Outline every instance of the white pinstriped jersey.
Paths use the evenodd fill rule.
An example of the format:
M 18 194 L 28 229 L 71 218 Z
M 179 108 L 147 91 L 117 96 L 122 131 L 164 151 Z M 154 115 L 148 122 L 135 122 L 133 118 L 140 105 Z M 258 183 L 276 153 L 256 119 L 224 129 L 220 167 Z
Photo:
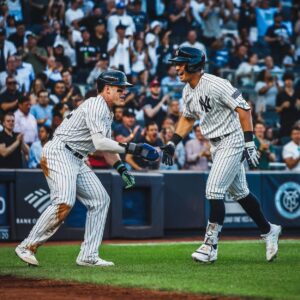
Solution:
M 238 114 L 233 110 L 237 107 L 240 107 L 249 111 L 250 108 L 248 104 L 242 96 L 241 92 L 232 86 L 229 81 L 210 74 L 204 73 L 196 86 L 193 90 L 190 85 L 186 84 L 183 90 L 183 116 L 195 119 L 200 119 L 200 123 L 202 134 L 209 139 L 219 137 L 237 130 L 241 130 Z
M 69 114 L 63 121 L 61 125 L 55 130 L 54 136 L 58 137 L 61 141 L 70 146 L 73 150 L 85 155 L 96 150 L 92 141 L 92 135 L 96 133 L 100 133 L 107 138 L 111 138 L 111 126 L 113 118 L 113 114 L 102 96 L 98 96 L 89 98 L 76 109 Z

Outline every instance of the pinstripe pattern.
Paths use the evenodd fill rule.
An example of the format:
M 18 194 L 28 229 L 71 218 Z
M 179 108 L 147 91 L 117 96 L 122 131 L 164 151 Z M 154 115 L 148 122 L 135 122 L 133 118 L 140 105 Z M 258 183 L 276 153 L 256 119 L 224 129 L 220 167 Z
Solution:
M 184 89 L 183 94 L 184 103 L 183 108 L 183 115 L 190 118 L 199 119 L 202 133 L 206 138 L 210 139 L 213 162 L 206 186 L 206 199 L 224 199 L 225 194 L 228 190 L 234 199 L 238 200 L 247 196 L 249 192 L 247 185 L 244 167 L 241 161 L 242 155 L 244 148 L 244 138 L 238 115 L 234 110 L 238 107 L 248 110 L 250 107 L 244 99 L 239 91 L 232 86 L 229 81 L 213 75 L 204 73 L 194 89 L 187 83 Z M 225 136 L 223 135 L 230 134 L 220 141 L 213 143 L 211 139 Z
M 111 139 L 111 129 L 112 115 L 106 103 L 102 97 L 98 96 L 99 97 L 87 99 L 79 108 L 74 111 L 72 116 L 64 120 L 60 127 L 56 131 L 53 140 L 49 141 L 43 149 L 42 156 L 46 162 L 46 167 L 42 170 L 47 170 L 47 174 L 46 178 L 50 189 L 51 204 L 47 208 L 40 217 L 28 236 L 21 244 L 22 247 L 28 248 L 35 252 L 38 247 L 49 239 L 57 230 L 75 203 L 76 196 L 87 208 L 87 215 L 85 233 L 84 238 L 78 258 L 83 261 L 98 258 L 98 248 L 102 241 L 103 233 L 110 200 L 106 191 L 97 177 L 89 167 L 80 159 L 74 156 L 70 151 L 65 148 L 66 143 L 74 150 L 85 155 L 90 152 L 95 150 L 92 140 L 91 135 L 98 132 Z

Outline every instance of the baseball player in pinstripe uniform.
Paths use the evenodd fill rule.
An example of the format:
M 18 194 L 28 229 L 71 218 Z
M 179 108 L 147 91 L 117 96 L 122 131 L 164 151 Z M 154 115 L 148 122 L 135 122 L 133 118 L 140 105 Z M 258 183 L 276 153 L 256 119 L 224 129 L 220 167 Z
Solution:
M 265 218 L 258 202 L 254 195 L 250 192 L 247 185 L 243 162 L 245 158 L 251 168 L 257 168 L 259 157 L 253 139 L 253 128 L 250 108 L 240 92 L 232 86 L 228 80 L 203 72 L 205 61 L 205 55 L 200 50 L 189 47 L 181 47 L 170 61 L 175 64 L 180 80 L 187 83 L 183 90 L 183 97 L 184 103 L 182 116 L 179 121 L 175 134 L 171 141 L 163 147 L 163 162 L 168 165 L 172 165 L 175 147 L 188 133 L 192 128 L 195 121 L 199 119 L 202 133 L 210 141 L 213 162 L 206 186 L 206 197 L 209 201 L 210 207 L 209 219 L 203 244 L 191 255 L 194 260 L 202 262 L 212 262 L 217 260 L 218 244 L 219 235 L 221 231 L 225 215 L 224 195 L 227 191 L 238 202 L 258 226 L 262 237 L 266 242 L 266 260 L 271 261 L 276 257 L 278 250 L 278 239 L 281 232 L 281 226 L 270 224 Z
M 96 175 L 85 163 L 84 159 L 88 153 L 98 150 L 103 151 L 105 159 L 119 172 L 126 184 L 126 189 L 134 186 L 135 180 L 121 161 L 118 153 L 128 153 L 139 156 L 149 160 L 156 160 L 159 156 L 158 152 L 148 144 L 137 144 L 131 143 L 121 144 L 111 139 L 111 125 L 113 117 L 112 107 L 124 100 L 126 87 L 130 86 L 124 73 L 119 71 L 108 71 L 102 73 L 97 80 L 98 88 L 98 96 L 89 98 L 68 116 L 57 129 L 52 140 L 47 143 L 43 149 L 41 163 L 42 168 L 50 189 L 51 203 L 40 217 L 28 236 L 15 250 L 16 254 L 26 263 L 37 266 L 38 262 L 35 256 L 38 247 L 48 240 L 57 230 L 68 214 L 75 202 L 76 196 L 88 209 L 84 239 L 76 263 L 82 266 L 113 266 L 113 262 L 105 261 L 98 256 L 98 248 L 101 243 L 110 199 L 106 191 Z

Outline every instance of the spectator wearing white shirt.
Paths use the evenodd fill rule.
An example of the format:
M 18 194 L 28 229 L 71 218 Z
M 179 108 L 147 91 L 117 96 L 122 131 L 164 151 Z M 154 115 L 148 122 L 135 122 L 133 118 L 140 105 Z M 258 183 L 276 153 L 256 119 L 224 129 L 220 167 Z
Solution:
M 198 37 L 197 36 L 197 32 L 194 30 L 189 30 L 187 37 L 187 41 L 183 42 L 180 46 L 181 47 L 192 47 L 198 49 L 203 52 L 204 52 L 206 58 L 207 58 L 206 49 L 206 47 L 201 43 L 197 41 Z
M 0 28 L 0 72 L 3 71 L 5 71 L 7 58 L 10 56 L 15 54 L 16 53 L 16 49 L 15 45 L 11 42 L 6 40 L 6 32 L 4 28 Z
M 26 144 L 30 145 L 38 139 L 37 122 L 35 118 L 30 112 L 30 106 L 31 108 L 30 99 L 27 97 L 21 97 L 18 101 L 18 108 L 16 112 L 14 113 L 15 119 L 14 132 L 17 132 L 23 134 L 23 139 Z
M 191 8 L 191 12 L 197 27 L 200 29 L 201 29 L 203 25 L 203 21 L 200 15 L 200 14 L 203 10 L 204 6 L 204 4 L 202 0 L 192 0 L 190 4 Z
M 145 42 L 147 46 L 147 50 L 149 59 L 150 67 L 150 73 L 152 76 L 155 75 L 158 61 L 156 51 L 157 50 L 156 43 L 156 38 L 154 34 L 153 33 L 149 33 L 146 35 Z
M 130 45 L 130 41 L 129 39 L 125 37 L 125 31 L 127 26 L 126 26 L 121 23 L 116 27 L 117 35 L 117 37 L 111 38 L 108 43 L 108 47 L 107 49 L 110 56 L 110 61 L 109 66 L 112 68 L 117 69 L 123 71 L 126 75 L 130 75 L 131 73 L 130 62 L 130 57 L 132 54 L 132 50 Z
M 20 78 L 20 82 L 24 83 L 24 90 L 27 94 L 30 90 L 31 84 L 35 78 L 35 76 L 33 68 L 31 64 L 22 61 L 22 56 L 18 54 L 15 55 L 17 74 L 17 81 L 19 77 Z
M 84 17 L 84 13 L 82 9 L 81 10 L 82 1 L 80 0 L 72 0 L 71 3 L 71 7 L 68 9 L 67 10 L 65 14 L 65 22 L 66 26 L 71 26 L 73 22 L 77 22 Z
M 291 133 L 291 138 L 292 140 L 283 147 L 283 154 L 282 152 L 283 159 L 287 166 L 289 170 L 294 171 L 300 172 L 300 127 L 293 127 Z
M 117 37 L 116 28 L 121 22 L 124 26 L 125 26 L 126 30 L 125 36 L 132 35 L 136 32 L 136 30 L 135 25 L 132 17 L 126 14 L 126 6 L 124 2 L 120 2 L 116 3 L 116 4 L 116 14 L 112 15 L 108 18 L 107 26 L 107 30 L 109 34 L 109 39 L 115 38 Z

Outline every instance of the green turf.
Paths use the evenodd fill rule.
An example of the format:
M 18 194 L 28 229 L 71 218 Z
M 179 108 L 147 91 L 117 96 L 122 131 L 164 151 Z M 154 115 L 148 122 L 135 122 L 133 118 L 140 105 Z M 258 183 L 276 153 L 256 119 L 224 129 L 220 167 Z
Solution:
M 300 299 L 300 241 L 291 241 L 283 240 L 280 244 L 280 251 L 278 259 L 271 263 L 265 262 L 265 244 L 257 242 L 220 242 L 218 262 L 210 265 L 199 264 L 191 260 L 191 254 L 198 245 L 191 243 L 163 244 L 135 246 L 129 245 L 105 245 L 101 247 L 101 256 L 105 259 L 114 261 L 117 266 L 108 268 L 96 268 L 76 267 L 75 260 L 80 247 L 77 246 L 47 246 L 41 247 L 37 256 L 40 262 L 41 268 L 29 268 L 16 257 L 13 248 L 5 247 L 0 247 L 0 275 L 10 274 L 17 276 L 36 278 L 48 278 L 114 285 L 129 287 L 142 287 L 152 289 L 181 291 L 194 293 L 232 295 L 256 297 L 266 297 L 276 299 Z

